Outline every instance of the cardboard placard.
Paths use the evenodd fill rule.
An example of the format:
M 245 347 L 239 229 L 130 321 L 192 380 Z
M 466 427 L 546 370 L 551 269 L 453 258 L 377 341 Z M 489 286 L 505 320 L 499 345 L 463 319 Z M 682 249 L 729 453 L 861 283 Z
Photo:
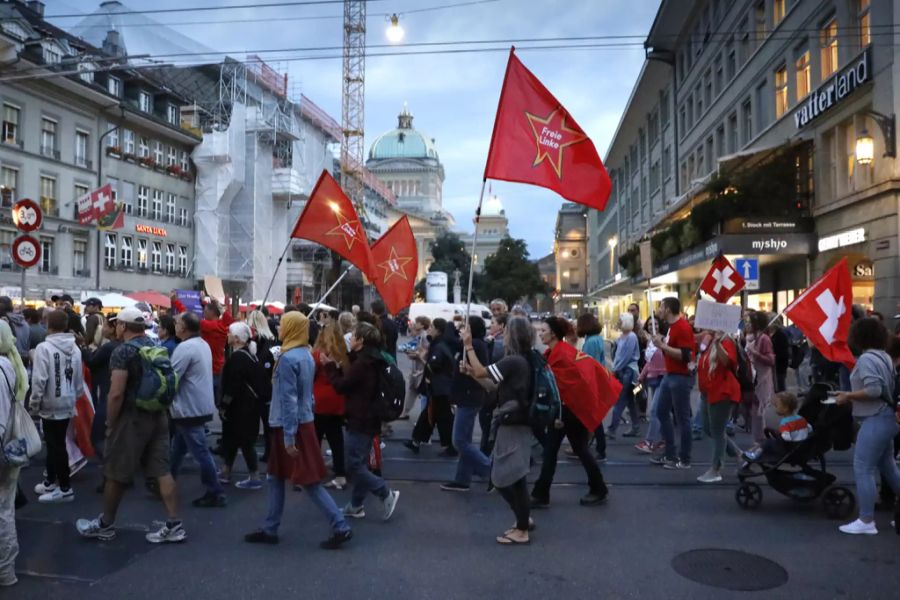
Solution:
M 708 330 L 721 331 L 727 333 L 737 332 L 741 319 L 742 310 L 740 305 L 724 304 L 706 300 L 698 300 L 694 324 L 695 328 L 702 330 Z
M 225 294 L 222 281 L 219 277 L 211 275 L 204 276 L 204 289 L 209 297 L 217 300 L 224 305 L 225 299 Z
M 644 241 L 639 243 L 640 263 L 643 278 L 650 279 L 652 275 L 652 249 L 650 241 Z

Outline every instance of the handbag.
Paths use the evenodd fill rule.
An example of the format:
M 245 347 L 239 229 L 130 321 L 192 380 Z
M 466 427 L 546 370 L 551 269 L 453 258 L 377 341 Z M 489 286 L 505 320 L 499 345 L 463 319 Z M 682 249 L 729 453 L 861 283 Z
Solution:
M 40 436 L 31 417 L 21 404 L 15 401 L 15 395 L 13 389 L 5 372 L 2 372 L 10 392 L 10 408 L 3 440 L 2 457 L 6 464 L 13 467 L 22 467 L 28 464 L 29 459 L 37 455 L 41 450 L 42 445 Z

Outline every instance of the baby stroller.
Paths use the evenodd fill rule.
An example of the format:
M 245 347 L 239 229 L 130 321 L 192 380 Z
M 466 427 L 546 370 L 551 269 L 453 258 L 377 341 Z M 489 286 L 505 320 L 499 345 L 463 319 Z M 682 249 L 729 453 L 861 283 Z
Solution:
M 760 506 L 762 499 L 762 488 L 752 479 L 764 477 L 772 488 L 784 495 L 802 502 L 809 502 L 822 497 L 826 515 L 832 519 L 846 519 L 857 505 L 854 493 L 845 486 L 834 485 L 837 476 L 827 472 L 825 455 L 830 449 L 843 450 L 849 449 L 853 440 L 853 424 L 850 406 L 825 405 L 821 403 L 835 387 L 831 384 L 817 383 L 812 386 L 805 396 L 799 413 L 812 425 L 813 431 L 806 440 L 793 445 L 785 455 L 774 461 L 764 456 L 744 464 L 738 473 L 740 483 L 735 495 L 738 505 L 745 509 L 754 509 Z M 766 429 L 766 436 L 776 438 L 779 433 Z

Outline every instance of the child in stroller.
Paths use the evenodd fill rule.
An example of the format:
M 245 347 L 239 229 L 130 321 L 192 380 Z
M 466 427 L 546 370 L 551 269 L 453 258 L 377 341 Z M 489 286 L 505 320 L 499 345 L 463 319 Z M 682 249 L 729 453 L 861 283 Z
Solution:
M 770 430 L 766 430 L 767 442 L 772 441 L 769 452 L 763 450 L 756 458 L 745 456 L 748 460 L 738 472 L 740 484 L 736 493 L 736 500 L 742 508 L 757 508 L 762 502 L 762 488 L 752 479 L 764 477 L 771 487 L 782 494 L 799 501 L 811 501 L 822 496 L 828 517 L 836 519 L 848 516 L 855 507 L 856 501 L 852 491 L 842 486 L 832 486 L 837 477 L 827 471 L 825 455 L 830 449 L 845 450 L 852 444 L 853 432 L 852 418 L 848 407 L 822 404 L 832 387 L 828 384 L 814 384 L 806 394 L 799 415 L 813 426 L 804 441 L 785 443 L 785 448 L 777 449 L 780 435 Z M 809 463 L 817 463 L 815 467 Z
M 744 452 L 743 456 L 747 461 L 774 462 L 783 457 L 800 442 L 805 441 L 813 429 L 804 417 L 797 414 L 798 402 L 797 398 L 794 394 L 787 392 L 780 392 L 774 396 L 774 405 L 776 412 L 780 418 L 779 427 L 779 436 L 769 437 L 762 444 Z

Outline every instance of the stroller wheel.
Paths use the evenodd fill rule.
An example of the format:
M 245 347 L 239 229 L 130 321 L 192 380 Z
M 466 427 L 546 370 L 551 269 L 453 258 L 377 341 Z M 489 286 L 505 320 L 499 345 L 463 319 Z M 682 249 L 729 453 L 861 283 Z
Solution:
M 852 491 L 845 487 L 841 486 L 833 486 L 828 488 L 823 497 L 823 502 L 826 514 L 828 518 L 836 520 L 843 520 L 849 517 L 856 506 L 856 498 Z
M 740 507 L 746 509 L 754 509 L 760 506 L 762 499 L 762 489 L 758 484 L 751 482 L 743 482 L 738 488 L 735 495 L 735 499 Z

